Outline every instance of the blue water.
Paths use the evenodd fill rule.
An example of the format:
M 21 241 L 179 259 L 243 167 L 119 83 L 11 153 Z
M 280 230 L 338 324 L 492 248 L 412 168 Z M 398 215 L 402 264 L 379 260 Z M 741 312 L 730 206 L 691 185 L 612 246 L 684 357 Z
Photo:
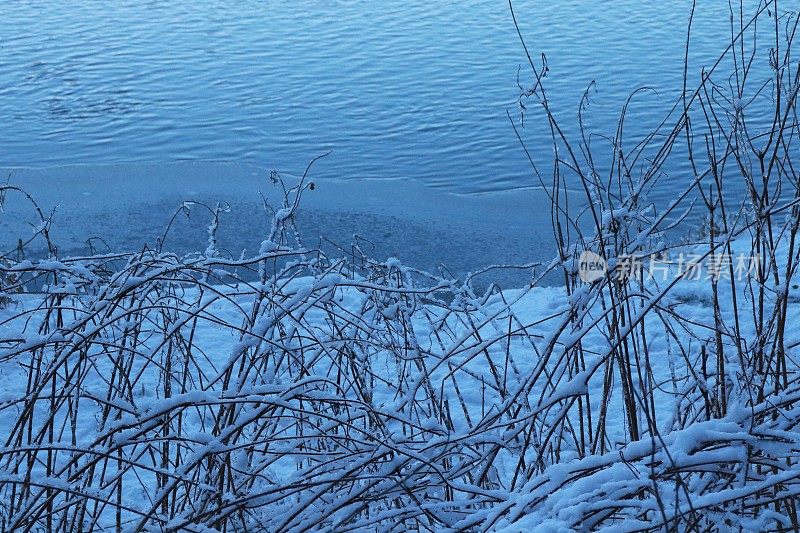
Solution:
M 309 159 L 331 149 L 334 153 L 315 169 L 318 178 L 411 178 L 450 191 L 471 193 L 511 189 L 535 185 L 506 113 L 519 123 L 517 75 L 529 84 L 529 72 L 506 1 L 354 1 L 106 2 L 83 0 L 67 3 L 0 1 L 0 167 L 55 167 L 77 164 L 155 163 L 188 160 L 230 161 L 300 173 Z M 569 134 L 575 136 L 576 107 L 587 84 L 597 80 L 587 123 L 601 133 L 613 133 L 615 118 L 626 96 L 637 87 L 651 86 L 660 92 L 643 94 L 630 109 L 627 131 L 632 139 L 656 125 L 680 91 L 690 1 L 644 2 L 633 0 L 597 3 L 577 1 L 517 1 L 514 8 L 533 56 L 546 53 L 549 64 L 548 86 L 551 104 Z M 700 2 L 695 15 L 690 72 L 712 61 L 727 42 L 728 2 Z M 526 120 L 523 134 L 535 158 L 544 164 L 552 153 L 545 124 L 534 115 Z

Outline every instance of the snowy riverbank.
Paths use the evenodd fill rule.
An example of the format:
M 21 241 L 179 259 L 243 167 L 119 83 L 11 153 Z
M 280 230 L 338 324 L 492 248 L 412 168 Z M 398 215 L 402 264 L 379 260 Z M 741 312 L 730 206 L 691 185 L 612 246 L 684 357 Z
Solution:
M 620 289 L 601 283 L 577 285 L 574 290 L 546 286 L 480 294 L 456 281 L 423 277 L 394 258 L 384 262 L 327 260 L 268 240 L 256 258 L 232 261 L 218 256 L 210 243 L 205 256 L 179 257 L 165 252 L 3 266 L 7 300 L 0 323 L 3 447 L 0 452 L 3 530 L 34 526 L 214 530 L 222 527 L 276 531 L 380 529 L 383 525 L 458 530 L 567 530 L 608 526 L 615 530 L 654 528 L 690 518 L 701 525 L 737 522 L 750 531 L 782 516 L 765 508 L 800 489 L 797 461 L 800 384 L 795 377 L 798 334 L 791 326 L 779 340 L 769 311 L 755 319 L 744 309 L 759 305 L 750 280 L 714 292 L 706 279 L 631 284 L 627 299 L 614 303 Z M 797 285 L 785 286 L 788 299 L 784 323 L 795 324 L 800 316 Z M 47 281 L 46 294 L 23 294 L 15 290 Z M 766 295 L 766 308 L 777 307 L 782 299 Z

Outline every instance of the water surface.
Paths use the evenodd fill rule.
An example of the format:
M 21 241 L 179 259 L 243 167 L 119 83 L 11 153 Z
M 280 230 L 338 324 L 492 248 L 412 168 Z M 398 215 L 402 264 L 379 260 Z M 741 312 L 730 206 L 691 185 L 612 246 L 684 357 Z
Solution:
M 531 80 L 506 1 L 286 1 L 108 2 L 84 0 L 69 3 L 0 1 L 0 167 L 169 162 L 180 160 L 223 160 L 298 172 L 312 156 L 333 149 L 333 156 L 317 170 L 320 176 L 343 178 L 410 178 L 455 192 L 493 191 L 534 185 L 506 113 L 519 120 L 517 73 L 525 84 Z M 574 133 L 575 111 L 582 92 L 593 79 L 598 85 L 589 117 L 591 126 L 608 133 L 626 96 L 637 87 L 653 86 L 661 95 L 645 94 L 631 109 L 630 136 L 641 135 L 660 118 L 679 91 L 690 1 L 540 2 L 518 0 L 514 6 L 531 53 L 548 55 L 550 97 L 568 132 Z M 692 44 L 692 71 L 711 61 L 727 42 L 728 8 L 725 2 L 701 2 L 696 11 Z M 549 158 L 548 135 L 540 121 L 528 120 L 525 135 L 538 157 Z

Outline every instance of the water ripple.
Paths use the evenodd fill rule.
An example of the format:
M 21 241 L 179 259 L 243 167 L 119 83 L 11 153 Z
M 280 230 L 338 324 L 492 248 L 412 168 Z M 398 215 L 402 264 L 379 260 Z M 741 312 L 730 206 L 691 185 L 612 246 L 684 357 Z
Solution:
M 317 170 L 322 176 L 380 178 L 407 177 L 460 192 L 477 192 L 530 185 L 529 168 L 506 117 L 507 108 L 516 116 L 517 71 L 525 60 L 505 2 L 409 1 L 244 1 L 152 2 L 81 0 L 67 4 L 0 0 L 0 166 L 45 166 L 81 163 L 158 162 L 192 159 L 231 160 L 299 172 L 320 151 L 334 149 L 334 155 Z M 514 4 L 530 49 L 549 57 L 552 105 L 570 135 L 575 135 L 575 110 L 585 87 L 595 79 L 599 93 L 593 98 L 589 123 L 601 130 L 612 128 L 624 97 L 644 84 L 660 89 L 663 99 L 643 97 L 631 110 L 629 134 L 636 136 L 658 121 L 681 84 L 684 38 L 691 0 L 647 3 L 633 0 L 589 4 L 576 0 L 549 3 L 519 0 Z M 724 1 L 698 6 L 690 58 L 693 70 L 713 59 L 724 44 L 728 17 Z M 529 121 L 525 134 L 536 157 L 549 158 L 548 131 Z

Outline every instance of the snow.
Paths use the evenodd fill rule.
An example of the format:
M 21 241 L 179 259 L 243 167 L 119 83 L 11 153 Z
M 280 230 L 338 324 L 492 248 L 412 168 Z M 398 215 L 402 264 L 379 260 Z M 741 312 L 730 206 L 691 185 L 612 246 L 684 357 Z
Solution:
M 667 291 L 656 281 L 649 281 L 618 337 L 609 337 L 603 290 L 599 285 L 578 285 L 568 294 L 560 287 L 532 287 L 480 294 L 452 279 L 410 283 L 412 272 L 395 256 L 360 269 L 309 262 L 303 250 L 291 251 L 265 240 L 260 249 L 259 281 L 208 274 L 212 268 L 232 276 L 215 257 L 182 259 L 166 253 L 140 263 L 131 257 L 126 272 L 103 276 L 89 260 L 41 260 L 16 265 L 13 271 L 58 273 L 60 282 L 13 296 L 13 303 L 0 310 L 0 433 L 11 436 L 0 451 L 0 487 L 13 485 L 23 464 L 37 481 L 29 505 L 38 506 L 37 491 L 76 492 L 94 500 L 115 499 L 116 485 L 97 476 L 120 476 L 125 486 L 122 511 L 128 522 L 212 530 L 215 522 L 199 520 L 187 502 L 224 509 L 248 508 L 248 515 L 231 518 L 231 527 L 300 530 L 310 527 L 372 529 L 382 520 L 403 522 L 421 511 L 437 517 L 437 527 L 457 529 L 572 531 L 601 525 L 617 532 L 658 526 L 663 518 L 703 507 L 713 521 L 729 501 L 760 497 L 780 480 L 783 494 L 795 494 L 800 440 L 792 421 L 800 412 L 800 390 L 794 385 L 757 403 L 731 393 L 725 415 L 708 418 L 699 393 L 714 395 L 720 380 L 713 372 L 704 378 L 698 364 L 698 346 L 713 350 L 713 295 L 705 280 L 682 279 Z M 635 398 L 639 439 L 630 438 L 630 418 L 619 371 L 619 348 L 643 327 L 648 334 L 648 375 L 632 373 L 629 385 L 639 392 L 650 381 L 655 420 L 647 421 L 645 397 Z M 580 413 L 604 424 L 603 446 L 586 454 L 568 432 L 584 423 Z M 36 462 L 14 443 L 27 438 L 18 421 L 34 424 L 34 434 L 48 435 L 47 414 L 54 410 L 60 430 L 39 447 Z M 739 477 L 754 455 L 781 470 L 774 476 L 731 485 L 715 483 L 732 472 Z M 730 352 L 726 368 L 728 387 L 734 387 L 747 370 Z M 667 331 L 655 303 L 681 317 L 681 332 Z M 752 323 L 741 321 L 740 336 L 751 347 L 756 336 Z M 788 306 L 788 324 L 800 319 L 800 299 Z M 797 333 L 786 331 L 791 361 L 796 355 Z M 110 509 L 94 519 L 111 528 L 116 516 Z M 734 308 L 723 305 L 718 320 L 732 324 Z M 295 254 L 284 266 L 267 268 L 271 258 Z M 685 488 L 670 482 L 675 471 L 687 471 Z M 215 480 L 219 472 L 231 472 L 223 491 Z M 756 517 L 741 524 L 747 530 L 767 523 Z M 162 500 L 176 503 L 176 510 L 163 516 Z M 55 464 L 48 466 L 44 452 L 57 448 Z M 568 362 L 580 345 L 581 369 Z M 730 286 L 721 283 L 719 298 L 730 299 Z M 51 387 L 59 391 L 60 404 L 52 405 Z M 1 518 L 22 525 L 24 514 Z M 83 278 L 97 282 L 90 287 L 75 282 Z M 42 369 L 29 381 L 31 364 Z M 194 276 L 178 268 L 190 263 Z M 793 292 L 791 281 L 777 288 Z M 710 471 L 716 478 L 688 473 Z M 779 405 L 783 416 L 768 416 Z

